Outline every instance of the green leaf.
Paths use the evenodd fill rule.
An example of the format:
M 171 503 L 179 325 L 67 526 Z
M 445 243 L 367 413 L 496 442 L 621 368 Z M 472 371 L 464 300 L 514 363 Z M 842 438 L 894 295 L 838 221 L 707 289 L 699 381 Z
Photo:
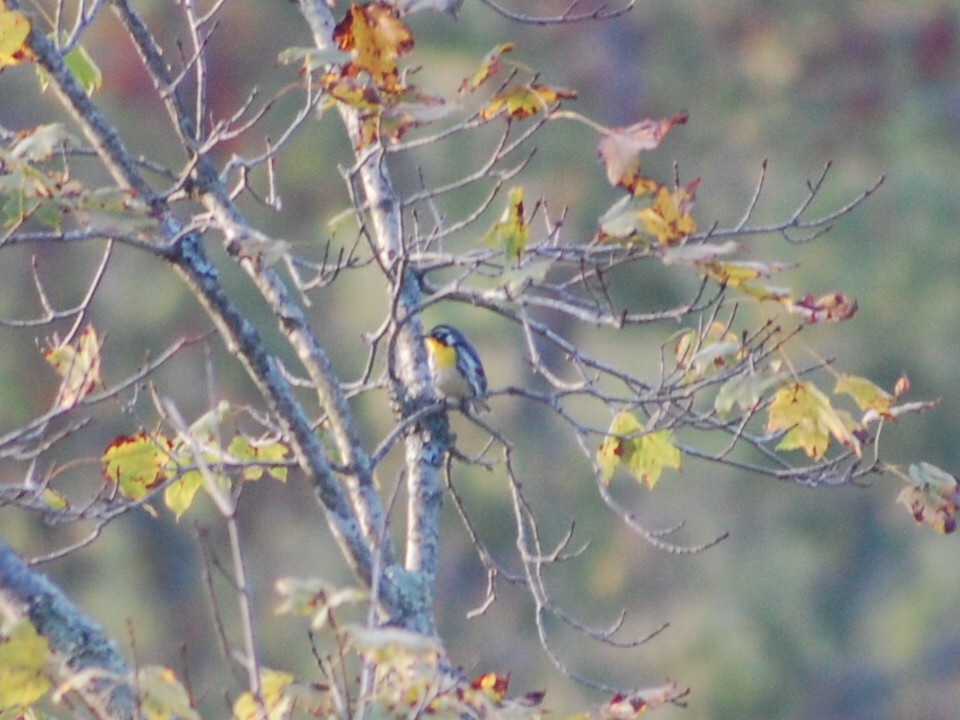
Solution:
M 192 707 L 189 695 L 185 687 L 180 683 L 172 669 L 164 666 L 148 666 L 138 670 L 136 686 L 140 695 L 139 699 L 140 709 L 148 720 L 200 720 L 200 716 Z
M 763 375 L 751 372 L 733 377 L 722 385 L 714 401 L 714 407 L 720 417 L 724 419 L 728 417 L 735 404 L 744 412 L 749 412 L 757 407 L 766 391 L 784 380 L 784 374 Z
M 63 58 L 67 67 L 88 96 L 102 87 L 102 73 L 92 58 L 83 46 L 77 45 Z
M 507 260 L 514 261 L 519 259 L 525 249 L 529 236 L 529 230 L 524 215 L 523 199 L 524 191 L 522 187 L 515 187 L 510 190 L 508 207 L 504 211 L 500 221 L 496 222 L 484 238 L 484 242 L 492 247 L 502 250 Z

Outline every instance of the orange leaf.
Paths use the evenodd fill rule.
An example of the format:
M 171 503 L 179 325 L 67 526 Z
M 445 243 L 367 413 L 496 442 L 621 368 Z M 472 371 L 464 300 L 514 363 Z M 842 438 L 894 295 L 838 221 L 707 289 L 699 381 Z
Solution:
M 100 372 L 100 347 L 94 326 L 88 325 L 81 333 L 75 345 L 60 343 L 59 339 L 55 337 L 48 343 L 48 347 L 42 351 L 44 357 L 62 379 L 55 406 L 61 409 L 71 409 L 82 399 L 91 393 L 101 381 Z
M 607 178 L 611 185 L 624 187 L 634 194 L 643 194 L 651 191 L 650 180 L 640 177 L 640 152 L 654 150 L 666 135 L 675 125 L 685 124 L 689 116 L 684 111 L 670 118 L 663 118 L 658 120 L 646 119 L 630 126 L 613 128 L 607 131 L 598 146 L 598 152 L 606 168 Z
M 344 72 L 347 76 L 356 76 L 362 71 L 369 75 L 376 87 L 390 94 L 396 94 L 402 90 L 397 65 L 398 58 L 409 53 L 414 46 L 414 37 L 408 26 L 400 20 L 394 7 L 387 3 L 379 1 L 352 6 L 344 19 L 334 29 L 333 38 L 341 50 L 355 52 L 354 59 L 345 67 Z

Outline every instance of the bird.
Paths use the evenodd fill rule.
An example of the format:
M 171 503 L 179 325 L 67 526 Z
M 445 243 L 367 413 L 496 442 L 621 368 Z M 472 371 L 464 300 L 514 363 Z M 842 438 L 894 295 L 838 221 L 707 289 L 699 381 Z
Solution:
M 442 324 L 434 327 L 425 337 L 425 342 L 431 375 L 435 389 L 441 398 L 459 400 L 465 410 L 470 406 L 477 410 L 489 411 L 490 408 L 485 399 L 488 387 L 482 362 L 476 349 L 460 331 L 449 325 Z

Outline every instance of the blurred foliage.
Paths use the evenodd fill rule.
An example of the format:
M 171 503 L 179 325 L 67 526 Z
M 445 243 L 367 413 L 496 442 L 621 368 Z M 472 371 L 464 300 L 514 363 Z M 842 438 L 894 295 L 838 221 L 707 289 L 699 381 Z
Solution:
M 895 461 L 920 454 L 944 468 L 959 467 L 960 406 L 950 394 L 960 350 L 956 227 L 960 210 L 960 9 L 947 0 L 644 2 L 619 21 L 550 28 L 519 27 L 466 0 L 458 22 L 430 13 L 415 18 L 412 62 L 424 66 L 418 83 L 450 92 L 497 42 L 515 41 L 513 59 L 541 70 L 544 83 L 579 90 L 579 105 L 610 125 L 687 110 L 691 119 L 648 160 L 652 173 L 702 179 L 694 214 L 700 227 L 735 221 L 747 205 L 765 158 L 771 170 L 757 220 L 783 219 L 804 196 L 806 183 L 830 160 L 835 166 L 820 203 L 836 206 L 887 174 L 881 193 L 813 245 L 771 247 L 770 258 L 798 261 L 790 282 L 816 292 L 840 288 L 858 298 L 862 310 L 854 321 L 806 333 L 812 354 L 828 348 L 850 368 L 889 387 L 905 371 L 919 397 L 944 397 L 940 410 L 887 430 L 886 454 Z M 681 478 L 633 496 L 636 512 L 649 527 L 687 523 L 682 534 L 695 544 L 730 530 L 732 539 L 696 557 L 668 556 L 640 543 L 623 528 L 598 522 L 600 505 L 585 467 L 527 407 L 505 403 L 496 421 L 524 450 L 521 469 L 531 498 L 556 514 L 544 527 L 560 535 L 573 517 L 590 550 L 556 577 L 558 599 L 584 609 L 598 626 L 628 606 L 627 629 L 641 635 L 669 622 L 671 627 L 629 658 L 560 631 L 557 645 L 577 670 L 619 682 L 675 677 L 694 689 L 688 710 L 660 709 L 663 718 L 869 718 L 956 718 L 960 576 L 948 556 L 953 539 L 917 531 L 892 506 L 891 487 L 812 491 L 685 463 Z M 191 527 L 142 515 L 118 520 L 92 547 L 44 567 L 112 636 L 132 641 L 126 620 L 133 619 L 137 656 L 183 668 L 205 709 L 222 707 L 216 686 L 208 686 L 216 648 L 192 642 L 210 624 Z M 513 688 L 545 687 L 550 707 L 580 707 L 588 697 L 545 665 L 523 593 L 506 589 L 495 608 L 464 626 L 464 614 L 484 598 L 484 578 L 450 510 L 437 616 L 453 655 L 469 672 L 511 671 Z M 258 483 L 241 509 L 255 588 L 266 665 L 308 670 L 312 661 L 303 629 L 273 617 L 273 577 L 329 573 L 330 543 L 307 487 Z M 130 272 L 112 274 L 96 308 L 114 359 L 130 369 L 168 336 L 206 332 L 206 318 L 164 268 L 120 252 Z M 309 126 L 288 148 L 277 169 L 284 210 L 275 214 L 253 206 L 244 210 L 278 235 L 305 245 L 330 234 L 324 223 L 348 205 L 335 164 L 350 162 L 344 134 L 331 117 Z M 261 63 L 288 45 L 308 44 L 293 4 L 277 2 L 266 32 L 260 8 L 230 2 L 212 40 L 214 108 L 231 114 L 255 83 L 266 98 L 290 79 Z M 553 123 L 543 132 L 524 184 L 528 201 L 543 195 L 554 209 L 570 205 L 566 234 L 587 239 L 596 217 L 613 199 L 591 135 L 578 125 Z M 148 81 L 115 22 L 93 25 L 85 44 L 102 68 L 112 117 L 136 149 L 178 153 Z M 12 426 L 47 405 L 56 383 L 23 333 L 0 327 L 0 428 Z M 353 283 L 313 308 L 317 326 L 348 378 L 358 365 L 359 334 L 372 328 L 383 308 L 355 300 L 380 294 Z M 480 346 L 493 387 L 531 382 L 515 351 L 518 335 L 437 309 L 429 320 L 456 320 Z M 482 162 L 487 148 L 483 131 L 464 139 L 454 155 L 425 150 L 396 170 L 404 188 L 451 179 Z M 455 477 L 466 503 L 486 521 L 479 530 L 494 551 L 513 546 L 502 531 L 508 493 L 495 475 Z M 80 528 L 52 528 L 0 509 L 4 538 L 36 555 L 80 539 Z M 162 381 L 182 389 L 179 399 L 192 416 L 207 407 L 207 354 L 197 349 Z M 0 314 L 7 318 L 36 310 L 25 247 L 22 262 L 0 267 Z M 47 110 L 14 101 L 29 69 L 13 68 L 0 83 L 0 124 L 13 130 L 39 123 Z M 86 253 L 39 251 L 38 273 L 61 280 L 65 298 L 92 272 Z M 609 347 L 610 357 L 657 367 L 660 343 L 677 328 L 656 328 Z M 684 294 L 664 272 L 634 285 L 638 305 L 659 308 Z M 93 459 L 121 428 L 115 418 L 77 435 L 66 448 Z M 229 362 L 216 362 L 216 386 L 230 400 L 242 402 L 247 381 Z M 171 3 L 141 2 L 148 22 L 168 29 L 165 46 L 175 48 L 177 23 L 163 21 Z M 469 451 L 482 441 L 464 426 L 459 441 Z M 366 422 L 383 432 L 383 408 L 372 408 Z M 280 104 L 277 128 L 297 109 Z M 254 152 L 241 138 L 231 152 Z M 535 4 L 560 9 L 566 1 Z

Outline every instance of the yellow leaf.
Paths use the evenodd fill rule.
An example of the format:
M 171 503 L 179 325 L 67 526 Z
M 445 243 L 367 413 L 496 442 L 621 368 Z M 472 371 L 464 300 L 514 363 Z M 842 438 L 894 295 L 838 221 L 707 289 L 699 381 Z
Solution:
M 282 443 L 275 441 L 268 441 L 252 443 L 249 439 L 242 435 L 238 435 L 233 438 L 228 449 L 228 453 L 237 460 L 263 463 L 263 465 L 252 465 L 243 469 L 243 479 L 250 481 L 259 480 L 263 475 L 265 469 L 274 478 L 282 482 L 287 479 L 287 467 L 269 467 L 284 462 L 289 451 L 288 447 Z
M 485 698 L 490 701 L 496 703 L 502 702 L 508 690 L 509 684 L 509 674 L 498 674 L 493 672 L 489 672 L 474 678 L 469 685 L 472 689 L 481 691 Z
M 672 433 L 665 429 L 643 435 L 636 440 L 637 446 L 630 458 L 629 463 L 631 471 L 638 482 L 645 484 L 649 489 L 653 489 L 657 483 L 664 468 L 681 469 L 681 453 L 674 443 Z
M 62 510 L 67 508 L 69 504 L 66 498 L 61 494 L 50 488 L 44 488 L 40 495 L 40 499 L 47 508 L 54 510 Z
M 233 720 L 281 720 L 288 717 L 293 708 L 296 697 L 287 691 L 293 682 L 294 676 L 289 673 L 268 669 L 263 669 L 260 674 L 260 692 L 262 700 L 262 706 L 250 691 L 246 691 L 240 694 L 233 705 Z
M 482 60 L 480 66 L 471 77 L 464 79 L 459 87 L 459 93 L 462 94 L 469 92 L 473 92 L 486 82 L 489 78 L 498 73 L 502 65 L 502 55 L 513 50 L 516 46 L 512 43 L 503 43 L 498 45 L 485 56 Z
M 695 190 L 699 183 L 699 179 L 678 188 L 672 192 L 665 187 L 660 187 L 655 196 L 652 204 L 638 212 L 638 217 L 642 221 L 645 231 L 652 236 L 662 245 L 670 245 L 678 243 L 686 237 L 696 231 L 696 224 L 689 212 L 695 198 Z
M 381 101 L 376 91 L 354 77 L 344 77 L 336 73 L 327 73 L 320 78 L 320 84 L 323 91 L 336 100 L 362 112 L 371 113 L 378 111 L 381 107 Z
M 55 337 L 48 343 L 48 347 L 42 351 L 44 357 L 62 379 L 55 406 L 61 409 L 71 409 L 101 383 L 100 370 L 100 347 L 96 332 L 92 325 L 88 325 L 82 332 L 74 345 L 62 343 Z
M 482 120 L 488 120 L 505 113 L 512 118 L 520 120 L 525 119 L 539 112 L 546 112 L 551 105 L 562 99 L 576 98 L 576 93 L 570 90 L 531 83 L 531 84 L 514 83 L 495 95 L 484 108 L 480 111 L 479 116 Z
M 146 495 L 148 491 L 166 479 L 165 469 L 169 462 L 172 445 L 168 439 L 161 434 L 149 435 L 143 431 L 133 436 L 118 436 L 108 445 L 101 458 L 103 474 L 106 479 L 115 483 L 121 495 L 132 500 L 137 500 Z
M 856 426 L 847 413 L 839 412 L 833 408 L 828 397 L 811 382 L 794 382 L 783 387 L 776 393 L 768 411 L 767 430 L 771 432 L 788 431 L 776 448 L 784 450 L 800 449 L 813 459 L 821 459 L 829 446 L 831 436 L 859 455 L 861 450 L 859 441 L 850 429 Z
M 674 352 L 678 369 L 687 370 L 684 381 L 690 382 L 700 379 L 729 365 L 732 360 L 738 360 L 742 352 L 742 343 L 736 335 L 730 332 L 723 323 L 714 320 L 702 336 L 698 330 L 688 330 L 681 333 L 674 348 Z
M 700 264 L 707 276 L 717 282 L 732 287 L 740 287 L 747 282 L 761 278 L 769 278 L 775 273 L 791 267 L 784 263 L 767 263 L 747 261 L 724 261 L 713 260 Z
M 164 503 L 175 515 L 178 521 L 192 504 L 196 494 L 203 485 L 203 477 L 200 471 L 193 470 L 184 473 L 180 478 L 170 484 L 164 491 Z
M 33 625 L 26 620 L 18 620 L 0 629 L 0 709 L 29 706 L 41 699 L 52 685 L 44 672 L 49 656 L 49 645 L 45 637 L 38 635 Z
M 622 411 L 615 416 L 608 431 L 597 452 L 597 462 L 601 472 L 601 480 L 608 485 L 619 462 L 628 462 L 634 448 L 635 438 L 630 437 L 644 430 L 643 426 L 632 413 Z
M 846 394 L 853 398 L 860 410 L 872 410 L 881 415 L 885 415 L 889 412 L 895 397 L 866 378 L 845 374 L 838 377 L 834 392 L 836 394 Z
M 0 4 L 0 68 L 16 65 L 32 58 L 32 54 L 25 42 L 30 30 L 30 23 L 26 16 L 17 11 L 7 9 L 4 5 Z
M 193 708 L 187 691 L 177 678 L 172 669 L 162 666 L 148 666 L 138 670 L 136 686 L 140 694 L 140 709 L 148 720 L 200 720 L 200 716 Z
M 345 76 L 357 76 L 361 71 L 369 75 L 376 87 L 389 94 L 398 94 L 402 89 L 397 64 L 398 58 L 410 52 L 414 44 L 414 37 L 410 30 L 399 18 L 394 7 L 387 3 L 378 0 L 361 5 L 354 5 L 348 10 L 347 15 L 334 29 L 333 38 L 341 50 L 354 52 L 354 59 L 343 68 Z
M 522 187 L 515 187 L 510 190 L 509 197 L 509 203 L 501 218 L 488 232 L 484 238 L 485 243 L 495 248 L 502 249 L 506 258 L 511 261 L 519 260 L 525 249 L 529 236 L 529 229 L 524 216 L 523 196 L 524 192 Z
M 597 461 L 601 471 L 601 478 L 604 483 L 609 483 L 618 464 L 622 463 L 637 480 L 651 489 L 656 485 L 664 468 L 680 469 L 681 463 L 681 453 L 674 443 L 672 433 L 665 429 L 643 433 L 643 427 L 637 418 L 631 413 L 623 411 L 615 416 L 610 428 L 597 453 Z

